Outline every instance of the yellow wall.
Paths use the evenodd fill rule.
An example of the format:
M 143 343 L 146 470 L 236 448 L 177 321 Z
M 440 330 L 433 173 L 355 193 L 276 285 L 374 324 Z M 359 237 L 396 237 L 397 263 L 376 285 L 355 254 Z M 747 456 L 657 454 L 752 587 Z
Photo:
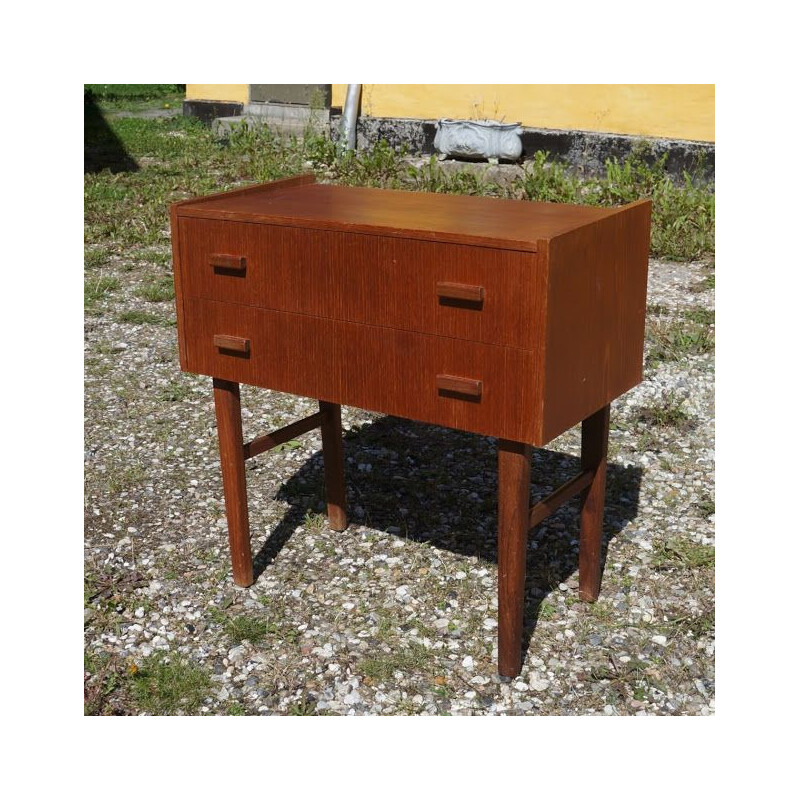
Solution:
M 186 84 L 186 100 L 211 100 L 229 102 L 234 102 L 249 103 L 249 84 Z
M 711 142 L 715 141 L 715 84 L 539 85 L 533 84 L 479 85 L 475 84 L 385 85 L 365 84 L 362 88 L 362 114 L 368 116 L 431 119 L 448 118 L 489 118 L 521 123 L 528 127 L 602 132 Z M 249 102 L 249 84 L 187 84 L 187 99 Z M 333 106 L 344 106 L 346 84 L 332 84 L 332 102 Z
M 444 118 L 489 118 L 521 123 L 529 127 L 603 132 L 713 142 L 715 138 L 715 86 L 702 84 L 580 85 L 543 85 L 521 84 L 495 85 L 449 84 L 415 85 L 366 85 L 362 86 L 362 113 L 367 116 L 433 119 Z M 334 83 L 332 105 L 343 105 L 347 85 Z

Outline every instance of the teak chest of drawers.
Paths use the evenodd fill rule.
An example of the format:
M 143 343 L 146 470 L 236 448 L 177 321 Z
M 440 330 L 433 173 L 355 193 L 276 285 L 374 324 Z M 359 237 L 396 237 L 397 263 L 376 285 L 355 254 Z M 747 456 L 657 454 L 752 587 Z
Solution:
M 323 185 L 306 175 L 174 204 L 171 210 L 180 363 L 183 370 L 212 376 L 234 579 L 242 587 L 253 583 L 244 460 L 316 427 L 321 427 L 329 523 L 335 531 L 347 528 L 340 405 L 344 404 L 498 438 L 499 673 L 510 677 L 520 672 L 527 534 L 529 530 L 576 493 L 582 497 L 579 572 L 581 598 L 592 601 L 598 595 L 610 402 L 641 381 L 650 223 L 649 200 L 614 209 Z M 320 412 L 248 443 L 243 443 L 239 394 L 242 383 L 319 399 Z M 543 501 L 529 509 L 531 446 L 541 446 L 577 423 L 582 423 L 582 472 Z

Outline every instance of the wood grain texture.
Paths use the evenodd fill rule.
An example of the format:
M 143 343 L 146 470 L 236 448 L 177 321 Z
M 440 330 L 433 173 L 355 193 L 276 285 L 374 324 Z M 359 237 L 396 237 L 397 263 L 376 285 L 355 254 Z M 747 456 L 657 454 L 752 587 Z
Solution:
M 529 527 L 533 528 L 557 510 L 560 506 L 585 489 L 591 484 L 594 477 L 594 469 L 589 469 L 582 472 L 577 476 L 568 481 L 530 509 L 529 522 Z
M 542 339 L 545 283 L 535 255 L 500 249 L 403 240 L 376 236 L 202 219 L 181 219 L 179 229 L 183 266 L 183 280 L 185 295 L 309 315 L 531 349 Z M 245 259 L 248 267 L 244 275 L 210 270 L 207 263 L 215 251 Z M 446 305 L 441 302 L 441 285 L 467 287 L 466 293 L 473 298 L 476 289 L 482 291 L 483 300 L 477 304 Z
M 650 218 L 649 200 L 614 209 L 321 185 L 308 175 L 176 203 L 170 208 L 181 369 L 213 376 L 234 578 L 241 586 L 253 582 L 243 458 L 268 448 L 279 439 L 321 423 L 327 504 L 332 529 L 347 526 L 341 403 L 498 438 L 499 672 L 510 677 L 520 672 L 527 532 L 555 507 L 581 490 L 580 597 L 590 601 L 598 597 L 610 401 L 641 381 Z M 319 399 L 320 413 L 244 446 L 241 434 L 239 382 Z M 541 445 L 582 421 L 582 473 L 531 509 L 528 505 L 531 445 Z
M 199 196 L 176 202 L 170 207 L 177 211 L 185 208 L 196 209 L 199 204 L 209 203 L 224 198 L 226 202 L 232 199 L 240 199 L 245 196 L 262 196 L 268 193 L 292 187 L 297 187 L 314 183 L 316 178 L 312 172 L 275 180 L 267 183 L 252 184 L 236 189 L 231 189 L 220 192 Z
M 238 384 L 214 378 L 213 383 L 221 467 L 234 581 L 237 585 L 245 587 L 253 584 L 253 571 L 250 539 L 246 481 L 242 434 L 240 393 Z
M 296 421 L 268 434 L 258 437 L 243 445 L 243 455 L 246 460 L 287 442 L 322 425 L 325 415 L 320 411 L 305 418 Z
M 602 537 L 610 412 L 610 406 L 607 405 L 582 422 L 582 438 L 581 461 L 583 469 L 592 471 L 593 478 L 582 500 L 579 558 L 579 596 L 581 600 L 593 602 L 598 598 L 601 576 L 601 559 Z
M 344 468 L 344 454 L 341 421 L 341 407 L 337 404 L 320 401 L 320 410 L 323 414 L 322 431 L 323 459 L 324 465 L 326 500 L 330 528 L 337 531 L 344 531 L 348 526 L 346 507 L 346 490 Z
M 246 273 L 246 257 L 224 254 L 212 253 L 209 257 L 209 265 L 216 271 L 232 273 L 242 276 Z
M 484 299 L 484 290 L 483 286 L 475 286 L 464 284 L 449 282 L 437 282 L 436 287 L 436 291 L 437 295 L 441 301 L 461 301 L 467 303 L 482 304 Z
M 518 675 L 521 669 L 522 658 L 521 645 L 523 626 L 529 511 L 530 475 L 532 447 L 517 442 L 500 440 L 498 444 L 498 670 L 500 675 L 512 677 Z
M 222 350 L 226 350 L 242 354 L 248 354 L 250 351 L 250 340 L 246 338 L 226 335 L 214 335 L 212 338 L 213 345 Z
M 482 381 L 473 379 L 449 375 L 444 375 L 440 374 L 436 376 L 436 386 L 440 393 L 447 393 L 458 394 L 477 399 L 481 397 L 483 388 Z
M 222 196 L 181 204 L 180 215 L 245 221 L 324 230 L 342 230 L 386 236 L 495 247 L 536 252 L 539 242 L 615 214 L 615 209 L 470 196 L 313 184 L 285 188 L 266 183 L 263 193 L 250 191 L 233 196 Z
M 537 373 L 533 366 L 533 354 L 529 351 L 453 339 L 204 300 L 187 299 L 187 360 L 192 372 L 332 402 L 493 436 L 529 441 L 533 435 L 532 399 L 537 391 Z M 437 387 L 437 375 L 461 376 L 482 382 L 481 402 L 472 402 L 469 397 L 443 396 Z M 217 349 L 212 340 L 221 333 L 251 341 L 248 355 Z
M 541 429 L 537 440 L 544 444 L 604 406 L 642 380 L 651 201 L 641 201 L 615 210 L 615 214 L 542 244 L 547 262 L 546 342 L 545 346 Z
M 184 327 L 184 316 L 183 305 L 186 294 L 182 282 L 183 269 L 180 248 L 180 238 L 177 234 L 179 227 L 177 206 L 173 205 L 170 209 L 170 221 L 172 233 L 171 241 L 173 261 L 173 278 L 175 294 L 176 322 L 178 338 L 179 360 L 182 371 L 188 371 L 185 352 L 187 339 Z

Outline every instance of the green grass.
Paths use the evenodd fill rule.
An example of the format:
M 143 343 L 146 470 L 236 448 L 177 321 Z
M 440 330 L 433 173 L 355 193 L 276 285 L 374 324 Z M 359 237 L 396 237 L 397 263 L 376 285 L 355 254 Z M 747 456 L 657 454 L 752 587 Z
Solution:
M 684 401 L 678 398 L 673 394 L 669 394 L 661 400 L 663 401 L 638 408 L 634 417 L 635 422 L 648 428 L 670 428 L 680 432 L 687 432 L 693 429 L 696 423 L 684 408 Z
M 715 547 L 708 545 L 703 545 L 681 539 L 674 538 L 660 544 L 654 549 L 652 561 L 654 567 L 659 570 L 678 569 L 713 569 L 715 565 Z
M 107 484 L 108 490 L 111 495 L 115 495 L 133 488 L 142 484 L 146 478 L 148 473 L 145 467 L 139 464 L 133 464 L 126 466 L 112 466 L 107 473 Z
M 713 353 L 715 349 L 715 329 L 704 323 L 700 323 L 688 318 L 684 320 L 656 319 L 648 319 L 645 330 L 646 340 L 646 356 L 645 363 L 648 368 L 654 368 L 664 362 L 679 362 L 689 357 Z
M 133 310 L 128 310 L 118 314 L 116 318 L 118 322 L 139 325 L 152 324 L 166 326 L 170 322 L 164 318 L 148 312 Z
M 342 184 L 602 205 L 614 205 L 648 197 L 653 201 L 652 255 L 676 260 L 714 258 L 714 192 L 694 175 L 685 174 L 682 181 L 673 181 L 666 172 L 665 159 L 655 160 L 644 145 L 624 161 L 609 160 L 604 176 L 579 176 L 571 167 L 541 151 L 525 164 L 522 176 L 502 185 L 488 178 L 484 165 L 458 170 L 443 167 L 433 158 L 419 166 L 410 165 L 403 154 L 382 141 L 369 150 L 338 154 L 335 144 L 328 137 L 312 132 L 300 137 L 279 136 L 265 127 L 237 127 L 225 141 L 219 141 L 196 119 L 182 117 L 149 119 L 107 116 L 106 122 L 131 157 L 139 163 L 139 171 L 111 173 L 107 170 L 85 175 L 85 243 L 119 249 L 134 245 L 164 248 L 169 242 L 168 204 L 187 197 L 225 190 L 245 183 L 265 181 L 309 171 L 326 180 Z M 98 93 L 102 110 L 113 110 L 113 102 L 121 101 L 124 92 L 110 88 Z M 102 145 L 102 130 L 86 130 L 87 146 Z
M 163 276 L 155 278 L 150 278 L 137 292 L 138 296 L 152 303 L 171 301 L 175 298 L 173 277 L 169 276 Z
M 235 643 L 240 643 L 245 640 L 249 641 L 253 644 L 259 643 L 265 639 L 269 630 L 267 621 L 243 615 L 238 616 L 227 619 L 224 626 L 226 635 Z
M 162 654 L 154 654 L 143 661 L 130 678 L 130 693 L 133 700 L 143 711 L 160 716 L 182 714 L 193 714 L 208 696 L 211 689 L 210 677 L 206 671 L 197 666 L 181 660 L 165 662 Z
M 178 380 L 172 380 L 167 386 L 160 389 L 158 395 L 160 400 L 167 402 L 178 402 L 183 400 L 190 396 L 192 392 L 191 386 L 184 381 Z
M 363 675 L 376 681 L 388 681 L 397 670 L 406 673 L 429 673 L 432 667 L 433 656 L 422 644 L 412 643 L 408 648 L 396 652 L 379 654 L 362 659 L 357 666 L 357 670 Z
M 111 294 L 119 288 L 119 280 L 112 276 L 105 276 L 102 275 L 89 278 L 84 281 L 84 308 L 89 309 L 95 306 L 97 302 Z
M 125 99 L 146 100 L 156 99 L 177 94 L 182 94 L 185 89 L 185 85 L 163 84 L 84 84 L 84 92 L 101 101 Z

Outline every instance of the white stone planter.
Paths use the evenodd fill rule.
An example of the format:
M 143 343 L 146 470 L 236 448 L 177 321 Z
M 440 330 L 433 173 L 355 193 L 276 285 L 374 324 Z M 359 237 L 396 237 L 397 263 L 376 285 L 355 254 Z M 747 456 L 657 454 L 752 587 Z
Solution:
M 442 119 L 437 122 L 437 131 L 434 141 L 434 147 L 444 156 L 454 156 L 473 159 L 506 160 L 518 160 L 522 153 L 522 145 L 520 137 L 523 127 L 518 123 L 503 123 L 492 120 L 462 120 Z

